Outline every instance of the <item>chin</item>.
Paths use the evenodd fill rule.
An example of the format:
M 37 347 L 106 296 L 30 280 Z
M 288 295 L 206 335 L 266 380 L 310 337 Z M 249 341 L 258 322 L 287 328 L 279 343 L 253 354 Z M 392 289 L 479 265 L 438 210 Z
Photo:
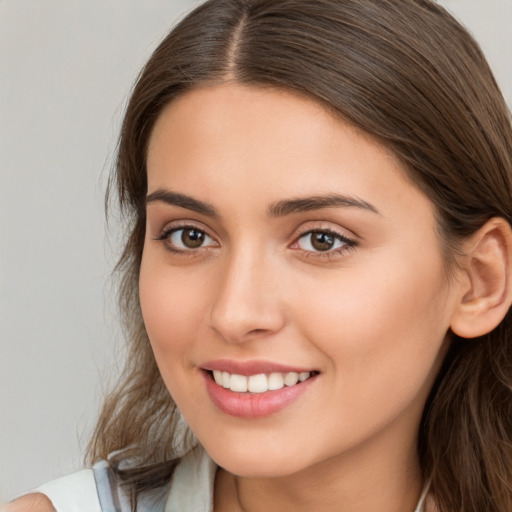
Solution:
M 281 450 L 269 447 L 262 446 L 257 443 L 251 446 L 245 446 L 238 449 L 233 445 L 224 448 L 216 444 L 210 452 L 208 445 L 204 447 L 212 458 L 220 467 L 233 474 L 242 477 L 265 478 L 274 478 L 287 476 L 295 473 L 308 466 L 307 462 L 302 456 L 300 460 Z

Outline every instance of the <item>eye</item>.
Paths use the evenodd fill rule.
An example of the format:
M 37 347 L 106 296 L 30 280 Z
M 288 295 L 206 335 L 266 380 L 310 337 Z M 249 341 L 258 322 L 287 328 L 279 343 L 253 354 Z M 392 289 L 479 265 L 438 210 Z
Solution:
M 200 249 L 200 248 L 216 246 L 217 244 L 214 239 L 207 234 L 204 231 L 192 226 L 183 226 L 185 227 L 173 228 L 165 231 L 157 240 L 163 241 L 167 249 L 177 252 L 182 252 Z
M 301 235 L 294 244 L 300 249 L 309 252 L 318 252 L 322 253 L 331 252 L 340 252 L 345 248 L 349 248 L 355 246 L 355 242 L 338 233 L 328 230 L 311 230 Z

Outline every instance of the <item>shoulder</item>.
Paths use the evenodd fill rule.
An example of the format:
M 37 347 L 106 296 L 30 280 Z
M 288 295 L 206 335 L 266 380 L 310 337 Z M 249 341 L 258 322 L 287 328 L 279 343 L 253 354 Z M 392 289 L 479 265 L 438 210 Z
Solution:
M 127 511 L 132 510 L 131 501 L 120 485 L 112 466 L 107 461 L 99 461 L 90 469 L 82 470 L 46 483 L 25 496 L 0 509 L 0 512 L 78 512 Z M 201 447 L 197 447 L 181 458 L 170 481 L 164 486 L 140 494 L 137 498 L 137 507 L 141 512 L 148 511 L 152 512 L 170 510 L 193 512 L 213 511 L 213 484 L 217 467 Z
M 77 512 L 86 510 L 89 512 L 101 512 L 93 469 L 86 469 L 51 481 L 35 489 L 1 509 L 1 512 Z
M 38 493 L 33 493 L 22 497 L 8 504 L 1 507 L 0 512 L 56 512 L 50 500 L 44 494 Z
M 34 489 L 29 493 L 0 509 L 1 512 L 110 512 L 114 510 L 120 512 L 132 510 L 130 499 L 122 487 L 113 468 L 107 461 L 102 460 L 95 463 L 92 468 L 79 471 L 48 482 Z M 165 494 L 168 489 L 168 486 L 157 492 L 149 493 L 148 497 L 148 505 L 141 503 L 139 509 L 145 511 L 163 510 L 165 503 Z
M 49 482 L 35 489 L 35 492 L 41 493 L 47 497 L 51 502 L 56 512 L 77 512 L 85 510 L 92 512 L 101 512 L 94 473 L 92 469 L 85 469 Z

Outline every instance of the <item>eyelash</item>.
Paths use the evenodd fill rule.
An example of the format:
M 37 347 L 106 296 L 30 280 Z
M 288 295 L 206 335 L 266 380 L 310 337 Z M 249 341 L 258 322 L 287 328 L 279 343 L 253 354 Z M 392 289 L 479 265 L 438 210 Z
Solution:
M 290 246 L 293 250 L 300 250 L 307 258 L 324 259 L 329 260 L 347 251 L 353 250 L 359 244 L 356 241 L 330 229 L 314 228 L 316 229 L 308 229 L 298 233 Z M 217 243 L 213 237 L 208 234 L 205 230 L 190 224 L 178 225 L 163 231 L 161 235 L 154 239 L 163 243 L 165 249 L 174 254 L 185 257 L 196 256 L 199 249 L 208 250 L 211 246 L 184 249 L 178 249 L 169 243 L 171 236 L 177 232 L 187 230 L 194 230 L 213 240 Z M 293 248 L 302 239 L 316 233 L 330 236 L 336 241 L 341 242 L 342 246 L 335 249 L 331 249 L 324 251 L 318 250 L 318 251 Z
M 313 229 L 307 229 L 296 236 L 294 241 L 291 246 L 297 245 L 300 240 L 308 236 L 311 236 L 316 233 L 330 236 L 334 240 L 342 243 L 341 247 L 324 251 L 316 250 L 318 251 L 297 249 L 295 250 L 300 250 L 304 253 L 305 257 L 309 258 L 329 260 L 339 256 L 347 251 L 353 250 L 358 244 L 356 241 L 331 229 L 325 228 L 315 228 Z
M 180 231 L 193 230 L 204 235 L 211 239 L 215 241 L 215 239 L 208 234 L 205 230 L 193 225 L 185 224 L 187 225 L 178 225 L 168 229 L 164 230 L 161 235 L 154 239 L 157 241 L 161 241 L 165 248 L 165 249 L 174 254 L 187 257 L 188 256 L 194 256 L 197 251 L 193 248 L 183 249 L 178 249 L 174 247 L 169 243 L 171 236 L 175 233 Z M 202 246 L 196 249 L 209 249 Z

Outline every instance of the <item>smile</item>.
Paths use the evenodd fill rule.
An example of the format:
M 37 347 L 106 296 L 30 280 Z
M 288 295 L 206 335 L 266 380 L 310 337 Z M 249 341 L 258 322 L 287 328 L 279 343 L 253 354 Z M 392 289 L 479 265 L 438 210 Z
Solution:
M 286 372 L 273 372 L 269 374 L 262 373 L 248 376 L 236 374 L 232 374 L 226 371 L 213 370 L 213 378 L 218 385 L 235 392 L 242 393 L 264 393 L 270 391 L 278 390 L 283 388 L 293 386 L 300 382 L 303 382 L 310 378 L 315 372 Z
M 295 368 L 284 365 L 260 361 L 246 362 L 220 360 L 204 364 L 201 368 L 207 392 L 213 404 L 222 412 L 230 416 L 245 419 L 255 419 L 270 416 L 289 406 L 307 391 L 320 375 L 318 371 L 305 368 Z

